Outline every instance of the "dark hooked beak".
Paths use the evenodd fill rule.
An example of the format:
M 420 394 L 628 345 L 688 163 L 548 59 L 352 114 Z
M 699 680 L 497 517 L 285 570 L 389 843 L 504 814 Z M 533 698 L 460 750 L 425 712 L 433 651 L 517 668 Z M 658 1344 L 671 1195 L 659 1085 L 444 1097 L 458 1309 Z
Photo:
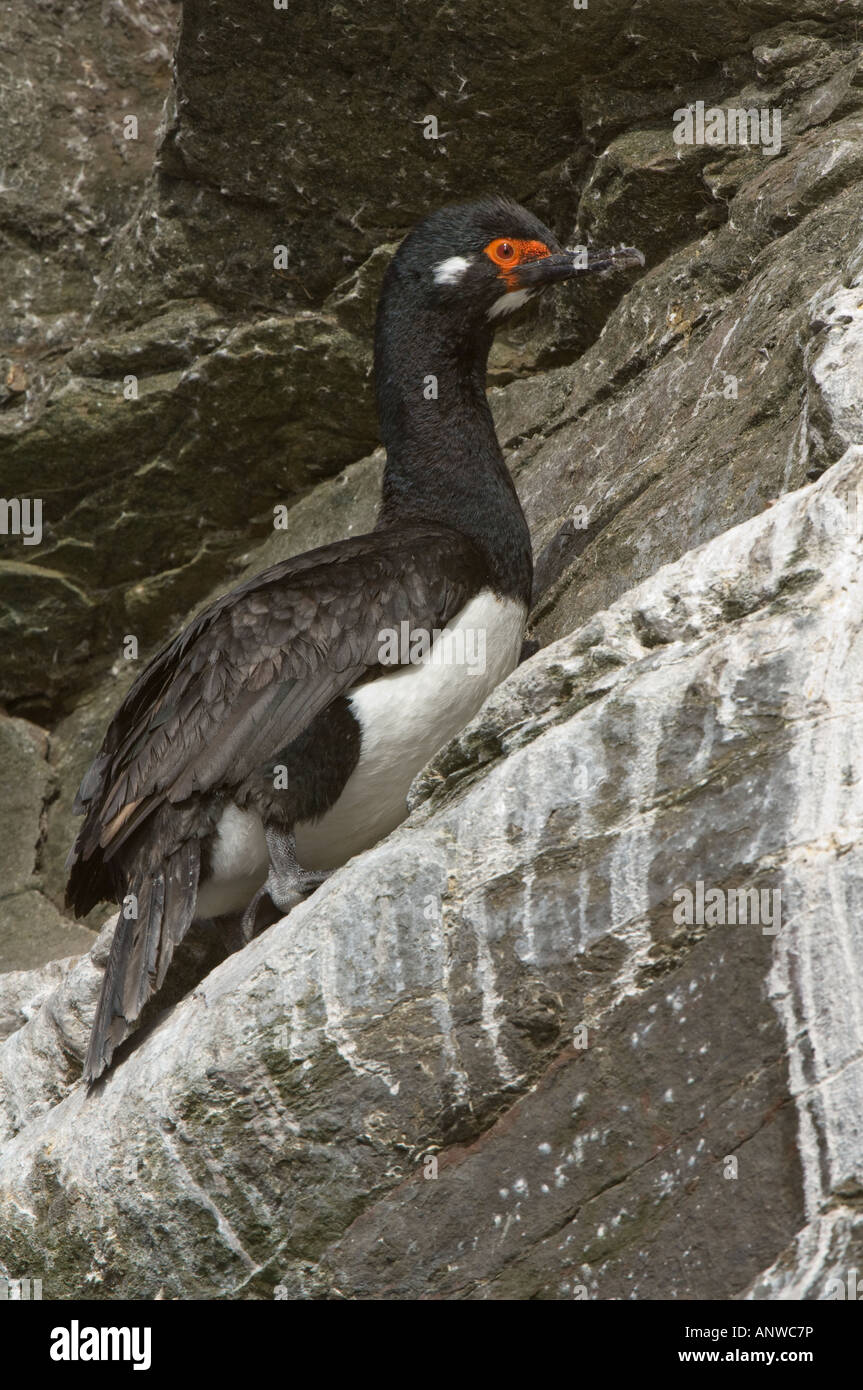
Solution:
M 577 247 L 521 265 L 516 272 L 518 288 L 537 288 L 573 277 L 582 272 L 601 271 L 629 268 L 635 266 L 644 266 L 645 258 L 640 251 L 632 247 L 603 249 Z

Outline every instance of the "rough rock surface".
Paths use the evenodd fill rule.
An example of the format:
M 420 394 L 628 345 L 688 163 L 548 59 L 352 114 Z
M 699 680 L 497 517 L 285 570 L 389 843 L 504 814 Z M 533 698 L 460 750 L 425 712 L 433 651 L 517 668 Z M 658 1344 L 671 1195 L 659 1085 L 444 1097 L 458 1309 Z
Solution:
M 0 1274 L 43 1276 L 45 1295 L 308 1297 L 817 1297 L 863 1259 L 863 1029 L 859 846 L 861 453 L 863 442 L 863 84 L 858 3 L 606 3 L 577 12 L 550 1 L 485 4 L 332 7 L 328 26 L 301 6 L 267 13 L 234 0 L 185 0 L 173 71 L 168 70 L 179 6 L 140 0 L 5 3 L 0 128 L 9 158 L 0 195 L 0 495 L 44 498 L 43 544 L 0 533 L 0 855 Z M 492 186 L 521 197 L 568 239 L 639 244 L 646 271 L 575 285 L 507 329 L 492 351 L 490 398 L 541 560 L 532 629 L 543 646 L 417 781 L 411 822 L 156 1019 L 103 1086 L 86 1098 L 77 1079 L 108 937 L 67 922 L 60 908 L 74 790 L 114 708 L 146 656 L 209 596 L 283 556 L 371 526 L 381 465 L 371 404 L 369 343 L 377 287 L 392 244 L 428 206 Z M 674 144 L 672 112 L 690 101 L 781 110 L 781 151 Z M 675 923 L 675 887 L 780 891 L 782 930 Z M 139 140 L 121 134 L 127 114 L 139 117 Z M 440 139 L 423 138 L 426 115 L 437 115 Z
M 684 0 L 639 7 L 617 0 L 580 12 L 552 0 L 518 0 L 503 26 L 495 6 L 409 3 L 395 15 L 388 0 L 370 0 L 358 11 L 336 4 L 324 25 L 316 7 L 263 8 L 229 0 L 186 0 L 167 110 L 157 134 L 155 109 L 167 75 L 152 65 L 166 44 L 176 6 L 80 0 L 72 8 L 101 57 L 86 58 L 73 96 L 81 174 L 67 150 L 19 133 L 20 102 L 0 109 L 17 161 L 15 186 L 44 188 L 55 159 L 51 276 L 30 275 L 25 324 L 13 316 L 0 344 L 12 377 L 0 410 L 0 471 L 5 495 L 39 495 L 46 501 L 42 546 L 2 545 L 0 599 L 10 609 L 0 632 L 14 639 L 1 676 L 0 697 L 17 713 L 53 722 L 115 657 L 128 631 L 150 645 L 230 571 L 230 559 L 272 526 L 273 506 L 289 502 L 376 445 L 369 385 L 369 326 L 386 246 L 434 204 L 493 186 L 524 198 L 566 238 L 641 242 L 651 268 L 579 372 L 532 379 L 499 404 L 512 429 L 515 462 L 540 545 L 580 503 L 591 521 L 575 548 L 607 553 L 607 564 L 583 558 L 559 614 L 542 614 L 542 636 L 553 637 L 614 596 L 663 561 L 758 509 L 774 492 L 805 480 L 811 432 L 817 461 L 840 456 L 842 438 L 799 429 L 797 393 L 807 384 L 808 291 L 841 272 L 860 213 L 860 5 L 718 4 L 707 15 Z M 592 343 L 636 272 L 572 287 L 515 331 L 494 358 L 499 381 L 573 359 Z M 702 100 L 782 109 L 782 152 L 674 144 L 671 113 L 696 92 Z M 85 189 L 87 219 L 99 221 L 99 278 L 82 250 L 92 302 L 85 320 L 81 290 L 67 296 L 76 318 L 68 328 L 56 322 L 57 285 Z M 44 199 L 9 201 L 13 250 L 41 236 Z M 111 131 L 127 184 L 106 185 L 96 132 Z M 135 87 L 120 86 L 134 39 L 148 46 Z M 46 37 L 17 82 L 47 83 Z M 85 118 L 87 84 L 100 70 L 98 110 Z M 137 111 L 141 138 L 125 141 L 116 128 Z M 46 36 L 68 6 L 40 5 Z M 738 400 L 725 400 L 723 372 L 739 378 Z M 143 188 L 140 171 L 156 138 L 156 161 Z M 386 71 L 386 91 L 356 73 Z M 19 25 L 34 27 L 33 7 L 20 4 Z M 426 115 L 438 120 L 438 139 L 427 139 Z M 648 513 L 654 542 L 641 544 Z M 683 502 L 692 526 L 677 524 Z
M 93 937 L 86 929 L 63 918 L 46 890 L 43 856 L 47 810 L 57 792 L 57 779 L 49 761 L 50 741 L 44 731 L 22 719 L 0 718 L 0 764 L 3 780 L 3 794 L 0 803 L 0 841 L 3 847 L 4 872 L 0 895 L 0 972 L 36 966 L 46 960 L 88 949 Z
M 70 963 L 48 997 L 44 970 L 32 978 L 33 1002 L 22 1007 L 20 976 L 5 977 L 27 1020 L 1 1044 L 0 1261 L 5 1269 L 41 1269 L 49 1296 L 271 1296 L 277 1285 L 293 1296 L 503 1298 L 731 1297 L 803 1281 L 815 1294 L 862 1236 L 854 1217 L 863 1191 L 863 929 L 863 794 L 855 755 L 861 739 L 863 540 L 848 503 L 863 487 L 863 450 L 854 449 L 823 478 L 660 572 L 519 669 L 416 784 L 412 819 L 169 1009 L 107 1080 L 87 1096 L 76 1077 L 99 977 L 89 958 Z M 759 926 L 676 922 L 674 889 L 698 882 L 781 895 L 781 910 Z M 812 1270 L 813 1228 L 826 1223 L 835 1238 Z

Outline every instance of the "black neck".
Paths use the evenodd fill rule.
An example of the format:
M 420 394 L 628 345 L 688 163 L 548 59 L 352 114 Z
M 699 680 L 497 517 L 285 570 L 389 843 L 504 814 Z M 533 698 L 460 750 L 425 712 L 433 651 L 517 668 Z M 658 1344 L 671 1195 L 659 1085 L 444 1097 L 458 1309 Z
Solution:
M 491 327 L 454 331 L 452 312 L 426 307 L 407 314 L 398 296 L 384 297 L 378 316 L 375 345 L 376 392 L 382 437 L 387 453 L 377 528 L 428 521 L 452 528 L 472 540 L 487 562 L 490 584 L 499 595 L 529 600 L 532 575 L 531 545 L 527 524 L 499 446 L 485 392 L 486 365 L 493 334 Z

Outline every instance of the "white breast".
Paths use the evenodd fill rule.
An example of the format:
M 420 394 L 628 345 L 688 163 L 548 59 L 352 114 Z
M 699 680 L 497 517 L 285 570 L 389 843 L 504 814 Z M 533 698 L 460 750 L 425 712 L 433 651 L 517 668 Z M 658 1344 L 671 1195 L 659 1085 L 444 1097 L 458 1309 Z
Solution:
M 295 827 L 298 863 L 310 869 L 337 867 L 393 830 L 406 816 L 406 796 L 413 779 L 433 754 L 468 723 L 494 688 L 517 666 L 527 613 L 523 603 L 500 599 L 486 589 L 470 601 L 440 634 L 431 649 L 419 663 L 403 666 L 352 691 L 349 700 L 361 728 L 361 757 L 335 805 L 317 822 L 303 822 Z M 260 815 L 230 805 L 221 816 L 211 848 L 211 877 L 199 887 L 197 915 L 204 918 L 243 909 L 266 877 L 269 859 Z
M 317 823 L 306 822 L 295 827 L 298 861 L 306 868 L 336 867 L 371 845 L 398 825 L 406 814 L 406 797 L 412 780 L 433 754 L 475 715 L 491 691 L 518 663 L 527 611 L 522 603 L 499 599 L 487 589 L 471 600 L 442 632 L 423 662 L 402 667 L 353 691 L 349 700 L 362 730 L 360 760 L 333 808 Z M 484 643 L 485 658 L 482 666 L 469 664 Z

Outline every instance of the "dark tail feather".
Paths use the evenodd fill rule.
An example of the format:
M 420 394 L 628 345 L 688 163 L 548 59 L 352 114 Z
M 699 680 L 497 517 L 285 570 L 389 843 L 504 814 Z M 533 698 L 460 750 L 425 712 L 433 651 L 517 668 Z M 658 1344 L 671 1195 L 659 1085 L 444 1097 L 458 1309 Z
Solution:
M 86 1082 L 93 1082 L 108 1066 L 116 1049 L 131 1033 L 146 1003 L 163 982 L 176 948 L 186 934 L 194 916 L 200 868 L 200 844 L 195 838 L 187 841 L 143 877 L 134 880 L 130 890 L 137 898 L 137 918 L 125 918 L 122 910 L 116 926 L 84 1065 L 83 1075 Z

